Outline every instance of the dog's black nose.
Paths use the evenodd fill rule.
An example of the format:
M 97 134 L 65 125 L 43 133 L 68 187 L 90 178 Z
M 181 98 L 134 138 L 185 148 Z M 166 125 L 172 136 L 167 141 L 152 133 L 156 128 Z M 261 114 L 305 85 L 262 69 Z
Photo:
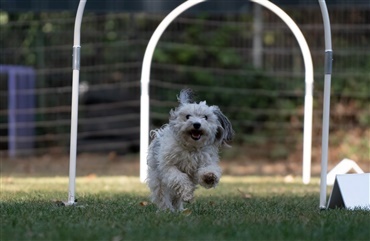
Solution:
M 201 124 L 199 123 L 194 123 L 193 126 L 195 129 L 199 129 L 201 126 Z

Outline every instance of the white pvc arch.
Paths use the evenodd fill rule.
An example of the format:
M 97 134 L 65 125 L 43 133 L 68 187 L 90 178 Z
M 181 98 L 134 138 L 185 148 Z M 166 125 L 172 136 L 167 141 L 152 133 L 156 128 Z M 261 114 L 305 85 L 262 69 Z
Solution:
M 73 72 L 72 79 L 72 93 L 71 116 L 70 144 L 69 177 L 69 184 L 68 199 L 65 205 L 75 205 L 75 188 L 76 166 L 77 145 L 78 113 L 79 85 L 80 59 L 80 42 L 81 24 L 84 11 L 86 3 L 86 0 L 80 0 L 76 16 L 74 28 L 73 54 L 72 65 Z
M 159 39 L 169 24 L 178 16 L 185 11 L 193 6 L 205 1 L 207 0 L 188 0 L 177 7 L 164 18 L 153 34 L 147 46 L 144 56 L 141 75 L 141 100 L 140 145 L 140 180 L 144 183 L 147 176 L 147 155 L 149 143 L 149 94 L 150 72 L 151 64 L 154 51 Z M 311 54 L 307 43 L 301 31 L 295 23 L 284 11 L 274 4 L 266 0 L 249 0 L 255 3 L 259 4 L 272 11 L 284 21 L 293 33 L 299 44 L 303 57 L 305 68 L 305 89 L 304 126 L 303 149 L 303 183 L 307 184 L 310 182 L 311 164 L 312 123 L 313 101 L 313 67 Z
M 325 46 L 325 64 L 324 87 L 323 115 L 322 124 L 322 144 L 321 167 L 320 192 L 320 200 L 319 209 L 325 209 L 326 207 L 327 176 L 329 135 L 330 105 L 330 93 L 331 83 L 332 67 L 333 53 L 332 46 L 331 31 L 329 15 L 325 0 L 319 0 L 319 3 L 323 19 L 324 26 Z

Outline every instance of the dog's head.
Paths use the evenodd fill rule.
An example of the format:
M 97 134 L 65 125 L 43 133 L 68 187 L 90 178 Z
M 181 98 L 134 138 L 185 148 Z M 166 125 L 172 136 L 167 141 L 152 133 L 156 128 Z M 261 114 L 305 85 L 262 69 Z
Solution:
M 169 126 L 185 145 L 190 146 L 199 147 L 209 145 L 227 145 L 227 142 L 232 140 L 234 133 L 230 122 L 217 106 L 208 106 L 204 100 L 198 103 L 194 102 L 194 93 L 189 89 L 183 89 L 178 97 L 180 104 L 178 107 L 170 111 L 170 121 Z

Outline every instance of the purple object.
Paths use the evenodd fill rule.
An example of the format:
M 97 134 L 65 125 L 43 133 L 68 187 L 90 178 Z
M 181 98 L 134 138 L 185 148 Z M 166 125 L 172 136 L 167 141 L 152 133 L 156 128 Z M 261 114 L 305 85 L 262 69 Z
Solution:
M 34 92 L 35 82 L 35 70 L 31 67 L 7 65 L 0 65 L 0 73 L 7 74 L 8 78 L 8 154 L 10 157 L 14 157 L 20 154 L 28 154 L 32 152 L 34 147 L 35 123 L 35 116 L 34 112 L 35 108 L 35 96 Z

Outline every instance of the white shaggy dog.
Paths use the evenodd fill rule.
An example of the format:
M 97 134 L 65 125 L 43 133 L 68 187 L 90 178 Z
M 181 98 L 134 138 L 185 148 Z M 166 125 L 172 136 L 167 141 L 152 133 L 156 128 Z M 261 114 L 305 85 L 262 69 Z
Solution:
M 198 184 L 208 189 L 216 186 L 220 180 L 221 174 L 221 169 L 218 164 L 219 160 L 218 152 L 220 147 L 232 139 L 234 132 L 230 122 L 217 106 L 208 106 L 205 101 L 196 104 L 193 99 L 193 92 L 189 89 L 185 89 L 180 92 L 178 99 L 180 106 L 170 111 L 170 116 L 169 123 L 160 128 L 151 132 L 153 139 L 150 145 L 147 160 L 149 166 L 147 183 L 151 191 L 151 200 L 162 210 L 168 210 L 172 211 L 183 210 L 183 202 L 190 202 L 193 198 L 193 194 L 195 189 Z

